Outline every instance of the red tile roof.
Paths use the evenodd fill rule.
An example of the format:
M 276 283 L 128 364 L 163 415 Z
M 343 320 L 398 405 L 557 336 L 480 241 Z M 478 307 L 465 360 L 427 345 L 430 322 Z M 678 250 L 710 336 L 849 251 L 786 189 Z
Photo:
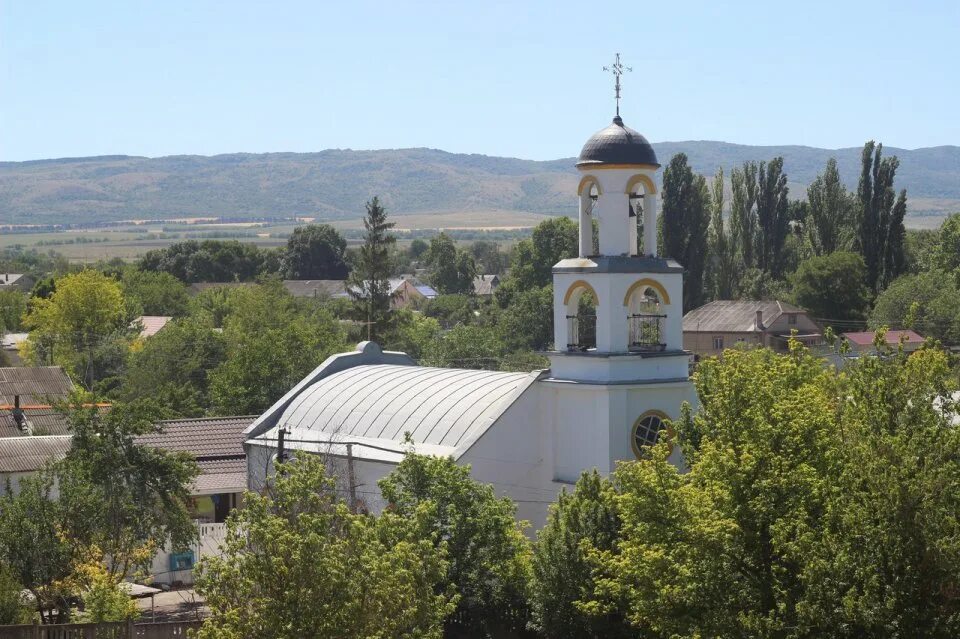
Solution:
M 886 333 L 885 340 L 888 345 L 895 346 L 900 343 L 901 336 L 905 338 L 905 343 L 912 344 L 922 343 L 925 339 L 917 333 L 911 330 L 891 330 Z M 862 332 L 855 332 L 843 333 L 842 337 L 859 346 L 869 346 L 873 344 L 875 336 L 875 331 L 864 331 Z

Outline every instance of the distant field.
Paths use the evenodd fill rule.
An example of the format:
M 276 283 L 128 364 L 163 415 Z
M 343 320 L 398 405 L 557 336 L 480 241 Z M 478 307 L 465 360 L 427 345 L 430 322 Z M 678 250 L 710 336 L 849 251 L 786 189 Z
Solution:
M 0 233 L 0 249 L 17 245 L 43 252 L 54 251 L 75 262 L 92 262 L 115 258 L 134 260 L 150 250 L 169 246 L 180 241 L 214 239 L 249 242 L 261 247 L 278 247 L 286 244 L 286 237 L 299 225 L 294 223 L 215 223 L 205 219 L 190 223 L 182 219 L 161 222 L 147 226 L 133 224 L 109 229 L 97 229 L 26 233 Z M 531 228 L 549 216 L 511 211 L 478 211 L 472 212 L 399 215 L 393 217 L 397 232 L 440 229 L 455 231 L 483 231 L 516 233 Z M 337 220 L 331 223 L 348 235 L 356 235 L 362 228 L 362 220 Z M 355 245 L 359 240 L 352 237 L 347 241 Z M 512 244 L 511 239 L 501 240 Z

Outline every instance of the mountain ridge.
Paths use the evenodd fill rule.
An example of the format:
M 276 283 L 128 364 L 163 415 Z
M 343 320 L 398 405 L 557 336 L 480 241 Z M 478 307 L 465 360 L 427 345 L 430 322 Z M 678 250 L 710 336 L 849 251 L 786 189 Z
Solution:
M 424 147 L 371 150 L 329 149 L 313 152 L 226 153 L 209 156 L 188 154 L 156 157 L 115 155 L 0 162 L 0 224 L 53 224 L 128 219 L 219 216 L 240 217 L 272 217 L 305 216 L 336 220 L 360 216 L 365 201 L 377 194 L 394 214 L 496 210 L 556 214 L 575 213 L 577 176 L 574 157 L 546 161 L 452 152 Z M 836 158 L 842 178 L 852 190 L 859 176 L 861 147 L 826 149 L 801 145 L 761 146 L 703 140 L 653 143 L 661 163 L 665 165 L 676 152 L 686 152 L 694 170 L 711 176 L 722 165 L 728 177 L 730 169 L 748 160 L 760 161 L 783 155 L 792 197 L 805 197 L 805 189 L 831 156 Z M 911 216 L 941 216 L 960 209 L 960 146 L 943 145 L 918 149 L 884 148 L 884 156 L 897 155 L 901 162 L 895 186 L 907 189 Z

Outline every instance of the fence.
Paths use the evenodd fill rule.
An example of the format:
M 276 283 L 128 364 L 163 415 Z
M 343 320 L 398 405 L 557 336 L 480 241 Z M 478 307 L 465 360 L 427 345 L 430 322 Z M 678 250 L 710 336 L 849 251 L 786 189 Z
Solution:
M 172 622 L 135 624 L 131 622 L 63 624 L 53 625 L 26 625 L 0 626 L 0 639 L 174 639 L 187 638 L 188 630 L 200 628 L 201 622 Z

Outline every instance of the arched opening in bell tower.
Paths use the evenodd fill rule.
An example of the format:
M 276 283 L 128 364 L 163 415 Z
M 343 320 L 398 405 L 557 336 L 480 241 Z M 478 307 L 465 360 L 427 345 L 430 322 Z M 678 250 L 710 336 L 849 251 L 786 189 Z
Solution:
M 639 352 L 658 352 L 666 349 L 666 341 L 664 331 L 664 322 L 667 318 L 664 306 L 670 303 L 669 296 L 665 288 L 654 279 L 644 279 L 636 282 L 628 289 L 624 301 L 627 311 L 628 333 L 628 350 Z
M 601 194 L 600 184 L 595 177 L 588 175 L 581 180 L 578 190 L 579 200 L 579 257 L 587 257 L 599 254 L 599 232 L 601 221 L 595 213 L 596 205 Z
M 629 214 L 631 222 L 630 233 L 635 234 L 631 239 L 630 245 L 631 255 L 639 255 L 656 256 L 658 252 L 656 244 L 657 236 L 657 191 L 656 186 L 652 179 L 646 174 L 638 174 L 631 177 L 628 181 L 626 187 L 629 205 Z
M 596 292 L 590 284 L 582 280 L 578 280 L 570 286 L 564 298 L 565 312 L 565 319 L 567 323 L 567 339 L 566 350 L 576 352 L 585 352 L 597 347 L 597 311 L 598 297 Z

